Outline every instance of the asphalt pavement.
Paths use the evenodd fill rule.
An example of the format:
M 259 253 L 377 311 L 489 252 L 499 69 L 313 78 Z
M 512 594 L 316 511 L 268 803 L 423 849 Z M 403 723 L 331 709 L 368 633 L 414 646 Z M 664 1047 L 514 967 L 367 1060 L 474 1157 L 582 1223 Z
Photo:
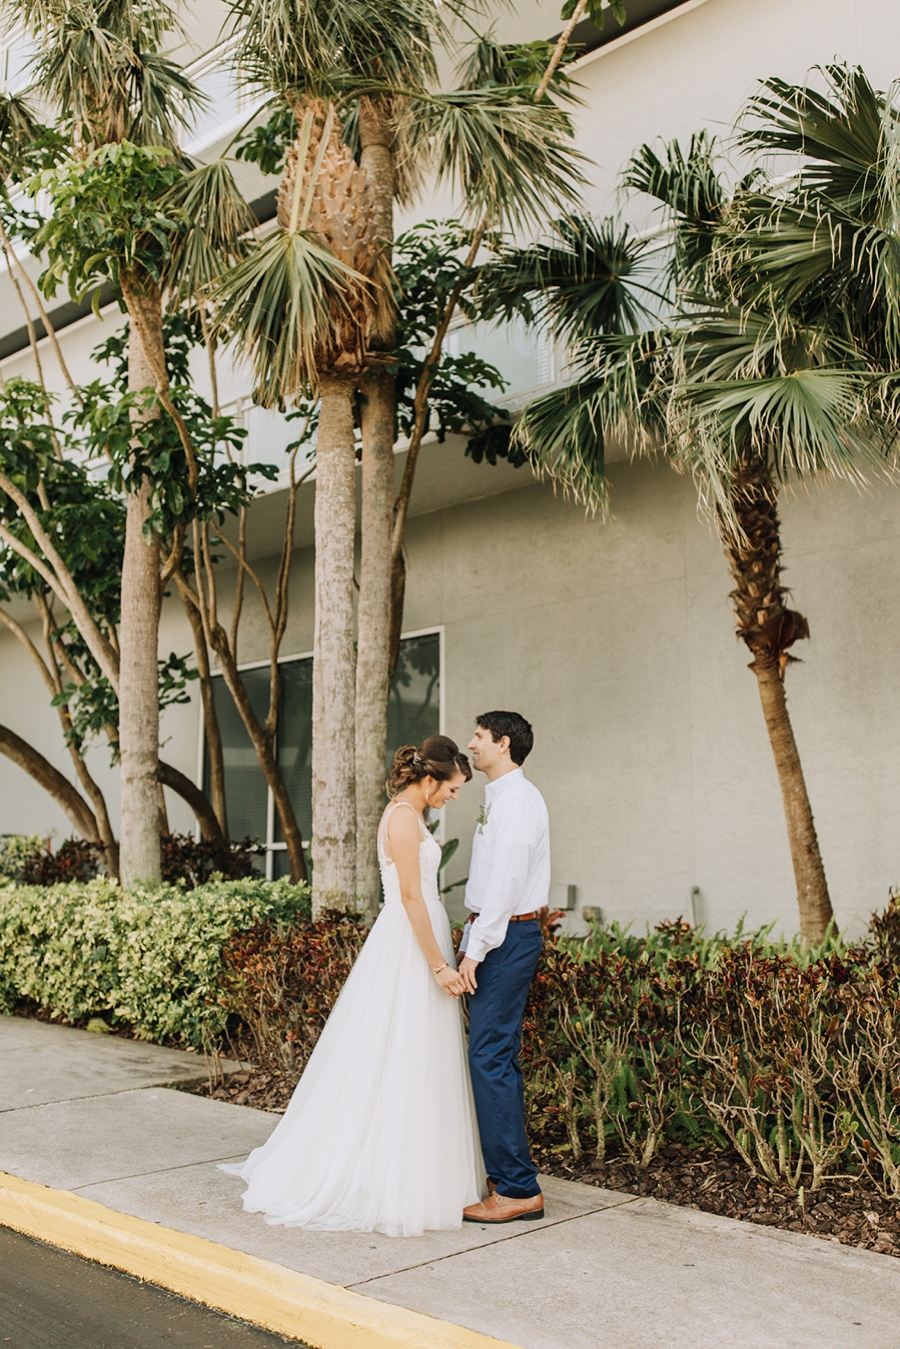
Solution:
M 0 1227 L 0 1345 L 15 1349 L 159 1349 L 163 1346 L 198 1349 L 301 1349 L 300 1343 L 237 1320 L 132 1277 L 57 1250 L 19 1234 Z

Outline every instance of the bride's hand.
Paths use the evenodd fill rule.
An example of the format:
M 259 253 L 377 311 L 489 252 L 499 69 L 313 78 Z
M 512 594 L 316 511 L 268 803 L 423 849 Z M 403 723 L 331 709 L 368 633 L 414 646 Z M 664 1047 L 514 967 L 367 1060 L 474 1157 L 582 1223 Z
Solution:
M 465 985 L 459 974 L 452 966 L 448 965 L 435 974 L 435 978 L 440 987 L 453 998 L 458 998 L 465 990 Z

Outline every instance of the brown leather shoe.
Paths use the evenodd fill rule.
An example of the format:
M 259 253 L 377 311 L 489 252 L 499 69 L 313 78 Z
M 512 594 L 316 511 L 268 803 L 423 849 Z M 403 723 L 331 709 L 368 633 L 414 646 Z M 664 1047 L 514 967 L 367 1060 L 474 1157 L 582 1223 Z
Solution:
M 463 1221 L 483 1223 L 503 1223 L 518 1220 L 540 1220 L 544 1217 L 543 1195 L 540 1193 L 532 1197 L 520 1199 L 503 1196 L 494 1191 L 485 1201 L 466 1207 L 463 1212 Z

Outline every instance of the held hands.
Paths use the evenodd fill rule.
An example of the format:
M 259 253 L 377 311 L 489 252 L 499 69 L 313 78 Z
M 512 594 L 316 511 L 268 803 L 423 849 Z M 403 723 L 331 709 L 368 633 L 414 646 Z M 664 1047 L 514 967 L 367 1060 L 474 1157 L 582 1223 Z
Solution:
M 470 993 L 474 993 L 477 988 L 476 972 L 478 968 L 478 963 L 464 955 L 459 965 L 459 977 L 463 984 L 463 991 Z
M 448 964 L 437 970 L 433 971 L 436 981 L 442 989 L 456 1000 L 467 989 L 460 974 Z

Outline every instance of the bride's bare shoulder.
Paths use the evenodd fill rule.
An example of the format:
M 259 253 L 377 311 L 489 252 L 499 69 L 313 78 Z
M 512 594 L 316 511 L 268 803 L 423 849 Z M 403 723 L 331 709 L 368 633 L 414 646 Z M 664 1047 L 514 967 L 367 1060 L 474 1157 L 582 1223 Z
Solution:
M 409 803 L 398 801 L 389 806 L 385 813 L 386 831 L 391 842 L 402 842 L 406 840 L 417 840 L 421 837 L 422 829 L 420 816 L 414 807 Z

